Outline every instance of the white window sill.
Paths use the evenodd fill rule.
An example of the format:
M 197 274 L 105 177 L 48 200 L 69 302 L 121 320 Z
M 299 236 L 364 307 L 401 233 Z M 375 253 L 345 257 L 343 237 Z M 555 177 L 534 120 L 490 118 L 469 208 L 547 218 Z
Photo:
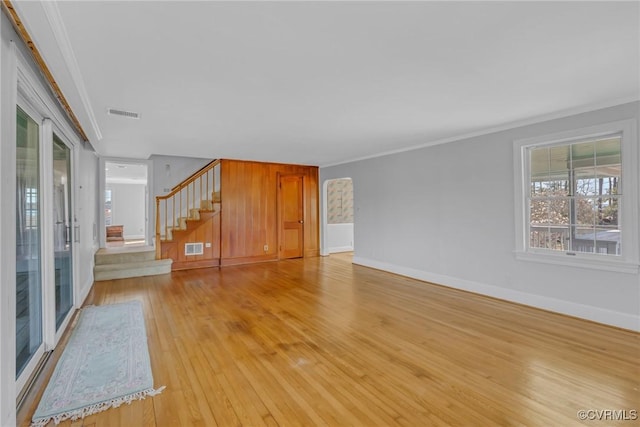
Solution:
M 515 251 L 516 260 L 542 263 L 601 270 L 618 272 L 632 274 L 638 274 L 640 271 L 640 264 L 619 259 L 602 259 L 598 255 L 591 256 L 584 254 L 569 255 L 564 252 L 550 253 Z

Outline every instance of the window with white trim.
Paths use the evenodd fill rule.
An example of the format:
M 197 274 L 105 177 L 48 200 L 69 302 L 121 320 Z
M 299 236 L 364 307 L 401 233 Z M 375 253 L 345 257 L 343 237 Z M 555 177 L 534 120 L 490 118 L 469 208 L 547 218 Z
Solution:
M 536 146 L 528 148 L 527 153 L 529 168 L 530 191 L 527 196 L 529 220 L 529 248 L 536 248 L 560 251 L 591 253 L 619 256 L 621 249 L 621 236 L 619 224 L 619 208 L 623 200 L 621 177 L 621 135 L 610 135 L 593 140 L 581 141 L 548 146 Z
M 522 259 L 638 272 L 638 156 L 635 121 L 627 120 L 580 130 L 516 141 L 514 153 L 516 164 L 516 208 L 517 256 Z

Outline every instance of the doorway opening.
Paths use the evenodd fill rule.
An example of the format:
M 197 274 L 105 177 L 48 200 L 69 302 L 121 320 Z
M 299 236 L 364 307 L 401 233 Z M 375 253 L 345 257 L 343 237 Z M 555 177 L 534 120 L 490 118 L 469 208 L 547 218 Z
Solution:
M 333 179 L 325 181 L 323 185 L 324 207 L 323 223 L 324 235 L 322 253 L 324 255 L 335 253 L 354 252 L 354 199 L 353 182 L 351 178 L 345 178 Z
M 118 161 L 105 161 L 104 212 L 104 225 L 105 247 L 143 246 L 147 244 L 148 216 L 148 167 L 146 163 L 134 163 Z

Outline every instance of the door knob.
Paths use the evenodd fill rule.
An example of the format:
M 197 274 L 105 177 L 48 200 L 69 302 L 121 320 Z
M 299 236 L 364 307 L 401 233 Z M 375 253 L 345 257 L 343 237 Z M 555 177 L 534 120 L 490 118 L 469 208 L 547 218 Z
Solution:
M 302 224 L 305 222 L 302 220 L 297 221 L 301 224 Z

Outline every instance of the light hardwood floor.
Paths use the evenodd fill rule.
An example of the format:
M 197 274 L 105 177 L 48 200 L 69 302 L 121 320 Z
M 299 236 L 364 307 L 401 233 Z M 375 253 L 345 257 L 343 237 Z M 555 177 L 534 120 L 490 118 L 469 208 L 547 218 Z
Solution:
M 73 422 L 63 422 L 62 426 L 295 426 L 300 425 L 361 426 L 505 426 L 638 425 L 638 421 L 579 421 L 578 410 L 626 410 L 626 418 L 633 418 L 633 410 L 640 410 L 640 334 L 634 333 L 422 282 L 350 264 L 348 255 L 334 255 L 324 258 L 311 258 L 242 266 L 176 272 L 163 276 L 96 282 L 87 304 L 108 304 L 136 299 L 143 302 L 155 385 L 168 387 L 162 394 Z M 37 397 L 23 411 L 30 418 L 35 408 Z

